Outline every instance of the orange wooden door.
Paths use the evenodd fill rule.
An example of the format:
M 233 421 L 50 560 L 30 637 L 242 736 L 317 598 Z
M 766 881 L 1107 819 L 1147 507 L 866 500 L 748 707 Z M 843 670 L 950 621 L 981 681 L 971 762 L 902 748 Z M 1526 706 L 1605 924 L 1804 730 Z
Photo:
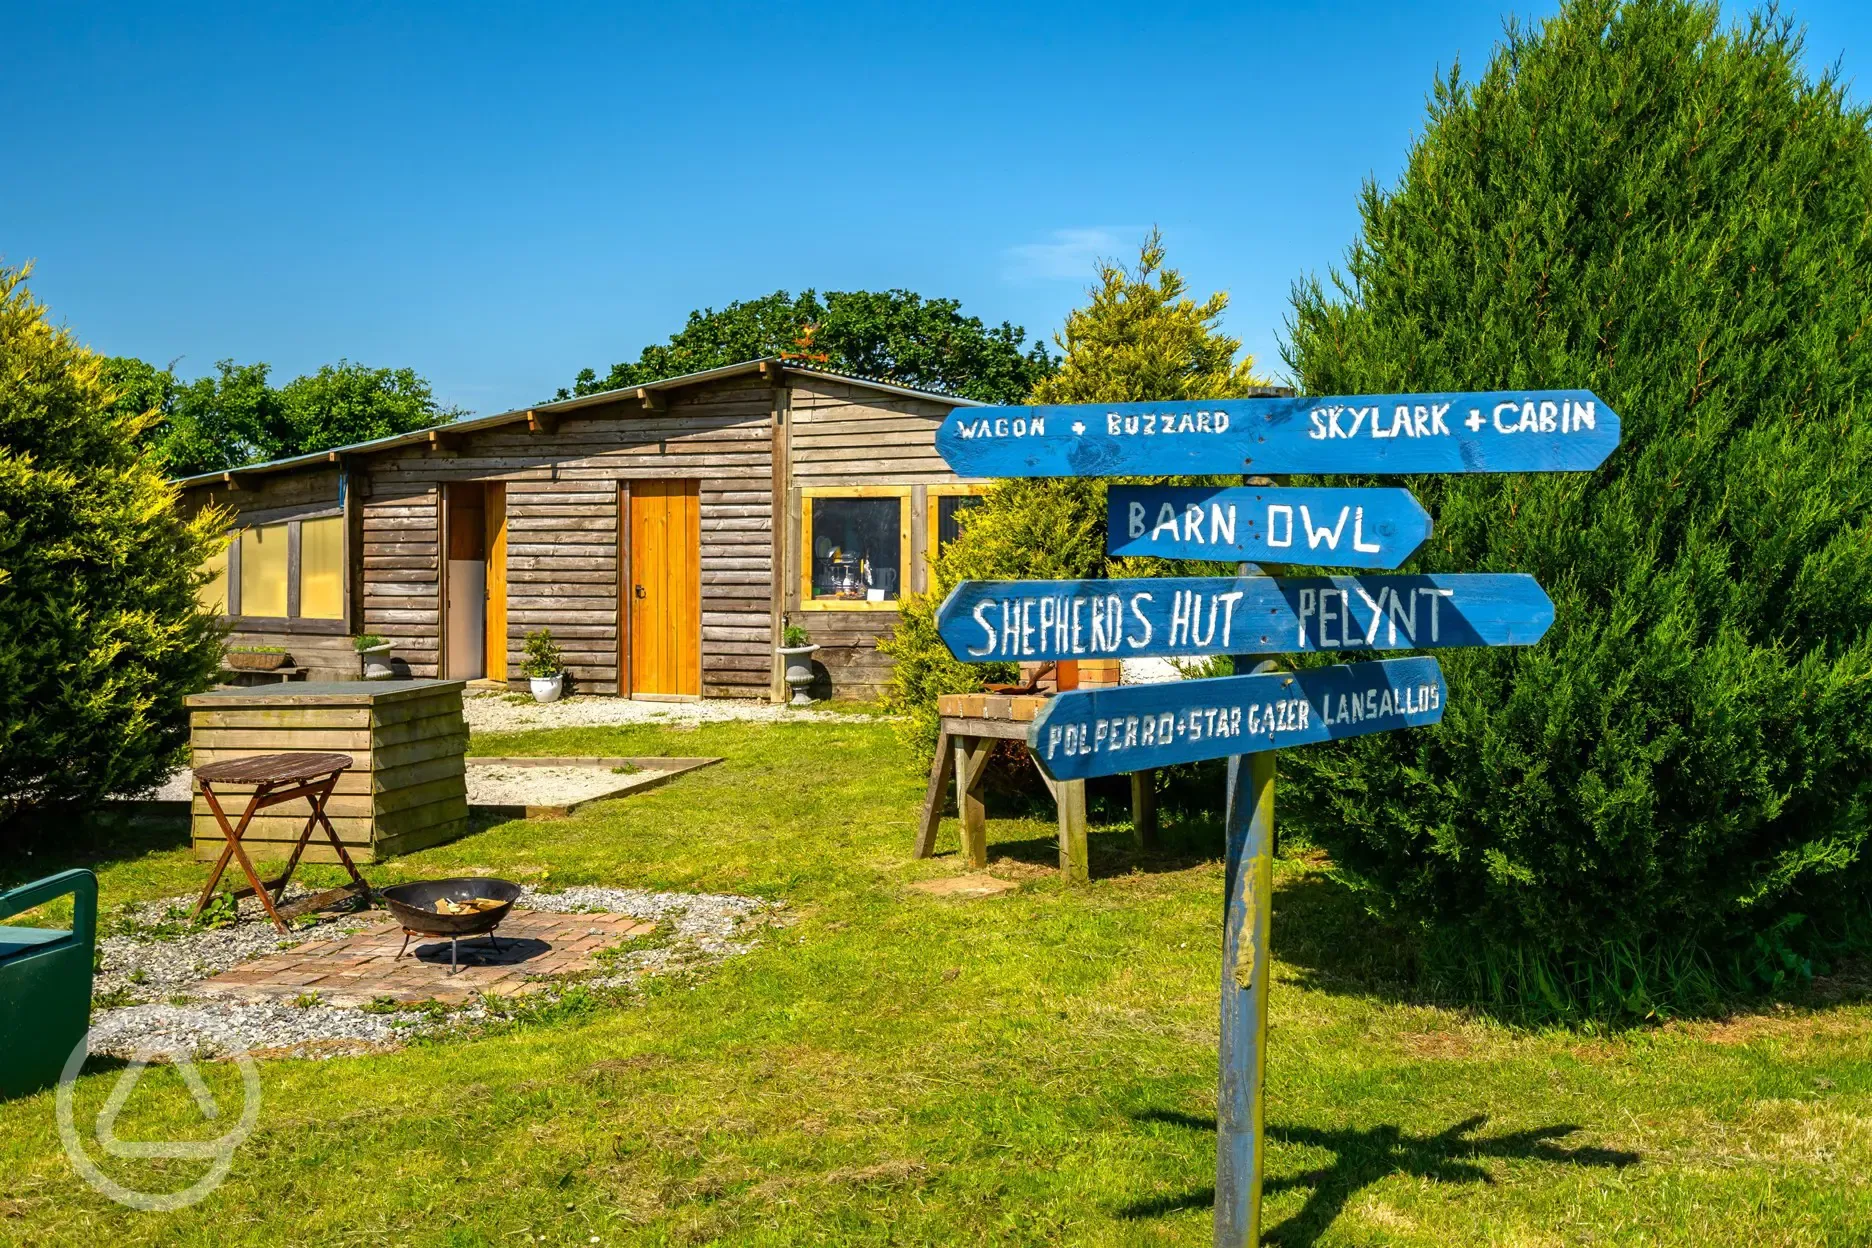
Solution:
M 628 585 L 631 693 L 669 696 L 700 695 L 700 558 L 699 481 L 632 481 L 630 491 L 630 576 Z

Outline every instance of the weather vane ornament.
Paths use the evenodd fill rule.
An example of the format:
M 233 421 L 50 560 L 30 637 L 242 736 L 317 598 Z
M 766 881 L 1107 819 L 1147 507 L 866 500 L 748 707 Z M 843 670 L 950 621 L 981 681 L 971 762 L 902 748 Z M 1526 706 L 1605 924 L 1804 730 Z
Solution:
M 1271 662 L 1235 676 L 1065 692 L 1053 697 L 1028 729 L 1029 751 L 1054 781 L 1077 780 L 1216 758 L 1229 759 L 1214 1241 L 1219 1248 L 1259 1244 L 1263 1150 L 1263 1106 L 1273 839 L 1273 750 L 1439 723 L 1450 694 L 1436 658 L 1415 655 L 1281 672 Z M 1620 418 L 1588 390 L 1557 390 L 957 408 L 938 431 L 936 446 L 955 473 L 967 477 L 1491 473 L 1593 470 L 1619 445 Z M 1553 603 L 1532 577 L 1519 574 L 1391 575 L 960 582 L 937 611 L 937 629 L 952 654 L 965 661 L 1334 653 L 1534 644 L 1554 621 Z M 1108 492 L 1107 553 L 1335 568 L 1396 569 L 1429 539 L 1432 520 L 1406 489 L 1114 485 Z

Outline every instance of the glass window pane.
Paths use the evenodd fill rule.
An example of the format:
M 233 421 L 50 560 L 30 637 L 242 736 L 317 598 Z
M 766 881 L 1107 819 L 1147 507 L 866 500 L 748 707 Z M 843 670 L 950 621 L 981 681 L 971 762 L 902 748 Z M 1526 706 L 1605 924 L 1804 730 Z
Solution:
M 811 597 L 815 600 L 896 601 L 902 582 L 901 498 L 828 498 L 812 498 L 809 550 L 811 562 Z
M 959 513 L 980 505 L 983 500 L 979 495 L 939 495 L 937 499 L 938 519 L 937 550 L 939 551 L 958 536 L 960 529 L 957 519 Z
M 343 617 L 343 588 L 344 566 L 343 533 L 344 521 L 342 516 L 303 521 L 300 527 L 300 618 L 339 619 Z
M 229 542 L 219 542 L 217 550 L 203 563 L 203 569 L 209 573 L 210 579 L 197 589 L 198 600 L 203 610 L 211 614 L 221 615 L 227 613 Z
M 241 536 L 240 587 L 241 585 L 241 615 L 251 617 L 285 617 L 287 613 L 287 563 L 288 527 L 282 524 L 246 530 Z

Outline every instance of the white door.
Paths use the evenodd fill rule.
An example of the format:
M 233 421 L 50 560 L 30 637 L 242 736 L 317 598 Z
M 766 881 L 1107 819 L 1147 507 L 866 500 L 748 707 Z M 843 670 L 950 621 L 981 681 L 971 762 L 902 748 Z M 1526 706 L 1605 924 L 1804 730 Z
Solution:
M 481 679 L 485 676 L 486 564 L 481 560 L 450 559 L 448 566 L 448 668 L 447 677 L 451 679 Z

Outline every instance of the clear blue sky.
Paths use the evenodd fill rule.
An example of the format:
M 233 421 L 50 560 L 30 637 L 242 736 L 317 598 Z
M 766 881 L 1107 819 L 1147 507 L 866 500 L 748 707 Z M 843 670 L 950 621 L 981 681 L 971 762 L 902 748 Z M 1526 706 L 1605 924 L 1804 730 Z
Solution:
M 1154 222 L 1195 287 L 1231 293 L 1228 327 L 1272 370 L 1292 279 L 1336 264 L 1354 234 L 1360 182 L 1396 178 L 1434 76 L 1456 61 L 1478 70 L 1502 31 L 1502 2 L 979 5 L 385 5 L 71 6 L 6 0 L 8 133 L 0 142 L 0 259 L 37 262 L 36 292 L 90 346 L 205 374 L 220 357 L 271 362 L 278 381 L 339 358 L 419 369 L 445 399 L 485 413 L 538 402 L 587 364 L 602 369 L 676 330 L 689 310 L 775 290 L 903 287 L 961 299 L 967 312 L 1050 334 L 1083 294 L 1096 255 L 1128 255 Z M 1872 4 L 1810 0 L 1786 6 L 1808 29 L 1809 64 L 1839 62 L 1850 80 L 1872 68 Z M 1538 18 L 1555 6 L 1548 0 L 1511 11 Z

